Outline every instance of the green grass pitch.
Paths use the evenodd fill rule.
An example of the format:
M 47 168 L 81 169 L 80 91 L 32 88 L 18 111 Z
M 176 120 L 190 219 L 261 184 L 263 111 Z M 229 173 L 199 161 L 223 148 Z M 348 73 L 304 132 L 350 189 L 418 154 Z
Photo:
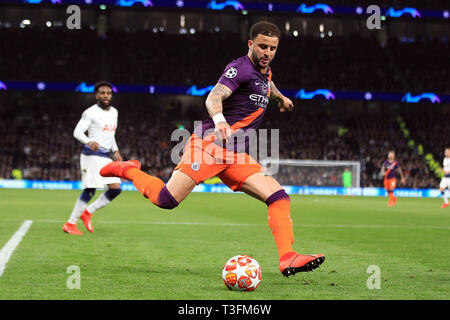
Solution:
M 25 190 L 0 189 L 0 250 L 26 220 L 33 220 L 31 227 L 12 255 L 0 280 L 0 300 L 19 299 L 165 299 L 179 300 L 206 299 L 232 300 L 380 299 L 450 299 L 450 209 L 440 209 L 442 199 L 399 198 L 396 207 L 387 207 L 387 198 L 316 196 L 291 196 L 295 239 L 294 248 L 301 253 L 321 253 L 327 255 L 324 264 L 314 272 L 298 273 L 295 277 L 284 278 L 279 271 L 277 250 L 267 223 L 267 206 L 243 194 L 208 194 L 193 193 L 175 210 L 167 211 L 154 206 L 137 192 L 124 192 L 108 206 L 93 214 L 94 234 L 89 234 L 80 221 L 78 227 L 85 233 L 81 236 L 72 236 L 62 232 L 62 226 L 69 216 L 79 191 Z M 248 254 L 260 263 L 263 272 L 261 285 L 253 292 L 236 292 L 227 290 L 221 279 L 222 269 L 228 258 L 238 254 Z M 66 272 L 69 266 L 78 266 L 80 270 L 81 289 L 68 289 L 67 281 L 71 274 Z M 376 274 L 366 272 L 369 266 L 379 266 L 379 289 L 368 289 L 368 278 Z M 103 191 L 97 190 L 96 198 Z

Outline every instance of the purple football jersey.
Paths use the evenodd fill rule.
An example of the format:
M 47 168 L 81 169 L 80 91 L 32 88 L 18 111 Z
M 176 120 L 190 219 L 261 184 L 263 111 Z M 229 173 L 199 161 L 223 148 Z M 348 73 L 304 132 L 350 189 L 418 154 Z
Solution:
M 269 66 L 265 74 L 261 73 L 247 55 L 234 60 L 228 64 L 218 82 L 224 85 L 230 89 L 232 93 L 228 98 L 223 101 L 223 114 L 227 122 L 232 129 L 239 130 L 232 135 L 225 147 L 236 152 L 244 152 L 248 149 L 249 139 L 254 135 L 256 130 L 259 126 L 269 102 L 272 73 Z M 214 132 L 215 126 L 213 120 L 210 118 L 203 121 L 201 125 L 194 129 L 194 133 L 200 137 L 204 137 Z M 214 141 L 220 145 L 221 141 Z
M 386 160 L 383 165 L 385 169 L 385 178 L 388 179 L 397 178 L 397 171 L 400 167 L 399 163 L 396 161 L 391 162 L 387 160 Z

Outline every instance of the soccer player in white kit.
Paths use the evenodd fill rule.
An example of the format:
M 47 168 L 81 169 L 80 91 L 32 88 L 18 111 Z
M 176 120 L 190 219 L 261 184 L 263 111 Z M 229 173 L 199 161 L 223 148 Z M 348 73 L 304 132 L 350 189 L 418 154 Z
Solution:
M 441 207 L 441 208 L 445 208 L 450 205 L 447 197 L 445 193 L 445 189 L 450 189 L 450 148 L 446 148 L 445 151 L 445 157 L 443 161 L 443 166 L 444 176 L 441 180 L 440 185 L 440 189 L 442 197 L 444 201 L 444 203 Z
M 80 164 L 83 192 L 76 202 L 71 215 L 67 223 L 63 226 L 63 230 L 69 234 L 78 235 L 83 234 L 77 227 L 78 218 L 81 218 L 85 226 L 89 232 L 94 232 L 91 220 L 92 214 L 97 210 L 104 207 L 120 194 L 121 190 L 121 179 L 113 177 L 107 178 L 100 176 L 99 172 L 102 167 L 112 161 L 110 157 L 110 151 L 114 154 L 115 160 L 119 161 L 123 160 L 118 148 L 115 138 L 118 118 L 118 113 L 117 109 L 110 105 L 112 94 L 112 84 L 105 81 L 101 81 L 94 85 L 94 92 L 97 103 L 93 105 L 84 111 L 74 130 L 73 136 L 84 145 L 80 157 Z M 104 188 L 107 190 L 94 202 L 88 206 L 88 203 L 94 195 L 97 188 Z M 88 135 L 84 134 L 87 130 Z

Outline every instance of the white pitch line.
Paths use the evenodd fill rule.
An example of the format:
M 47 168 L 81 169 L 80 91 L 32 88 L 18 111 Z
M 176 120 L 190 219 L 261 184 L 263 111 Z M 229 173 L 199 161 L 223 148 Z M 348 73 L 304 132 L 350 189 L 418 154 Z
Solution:
M 297 228 L 305 227 L 318 228 L 324 227 L 329 228 L 342 228 L 373 229 L 384 229 L 382 228 L 391 229 L 439 229 L 450 230 L 450 226 L 412 226 L 390 225 L 372 225 L 368 224 L 362 225 L 340 224 L 298 224 L 294 223 L 294 227 Z M 190 222 L 150 221 L 113 221 L 103 220 L 96 223 L 103 224 L 127 224 L 150 225 L 182 225 L 205 226 L 222 226 L 245 227 L 267 227 L 267 224 L 249 224 L 227 223 L 212 223 L 194 222 Z M 48 223 L 64 223 L 64 220 L 35 220 L 35 222 Z
M 0 277 L 1 277 L 10 258 L 12 254 L 19 244 L 29 229 L 33 221 L 31 220 L 25 220 L 21 226 L 11 238 L 3 247 L 0 251 Z

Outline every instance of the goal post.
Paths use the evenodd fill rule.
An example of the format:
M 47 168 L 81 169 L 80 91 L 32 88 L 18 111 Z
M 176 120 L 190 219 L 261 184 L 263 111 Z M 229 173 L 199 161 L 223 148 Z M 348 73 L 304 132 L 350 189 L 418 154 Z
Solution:
M 360 188 L 361 174 L 361 163 L 357 161 L 320 160 L 275 159 L 267 158 L 260 161 L 263 167 L 267 170 L 267 174 L 275 177 L 281 185 L 313 186 L 332 187 L 345 187 L 343 180 L 343 174 L 351 181 L 351 186 L 347 185 L 347 187 L 356 188 Z M 350 172 L 345 174 L 343 172 Z

